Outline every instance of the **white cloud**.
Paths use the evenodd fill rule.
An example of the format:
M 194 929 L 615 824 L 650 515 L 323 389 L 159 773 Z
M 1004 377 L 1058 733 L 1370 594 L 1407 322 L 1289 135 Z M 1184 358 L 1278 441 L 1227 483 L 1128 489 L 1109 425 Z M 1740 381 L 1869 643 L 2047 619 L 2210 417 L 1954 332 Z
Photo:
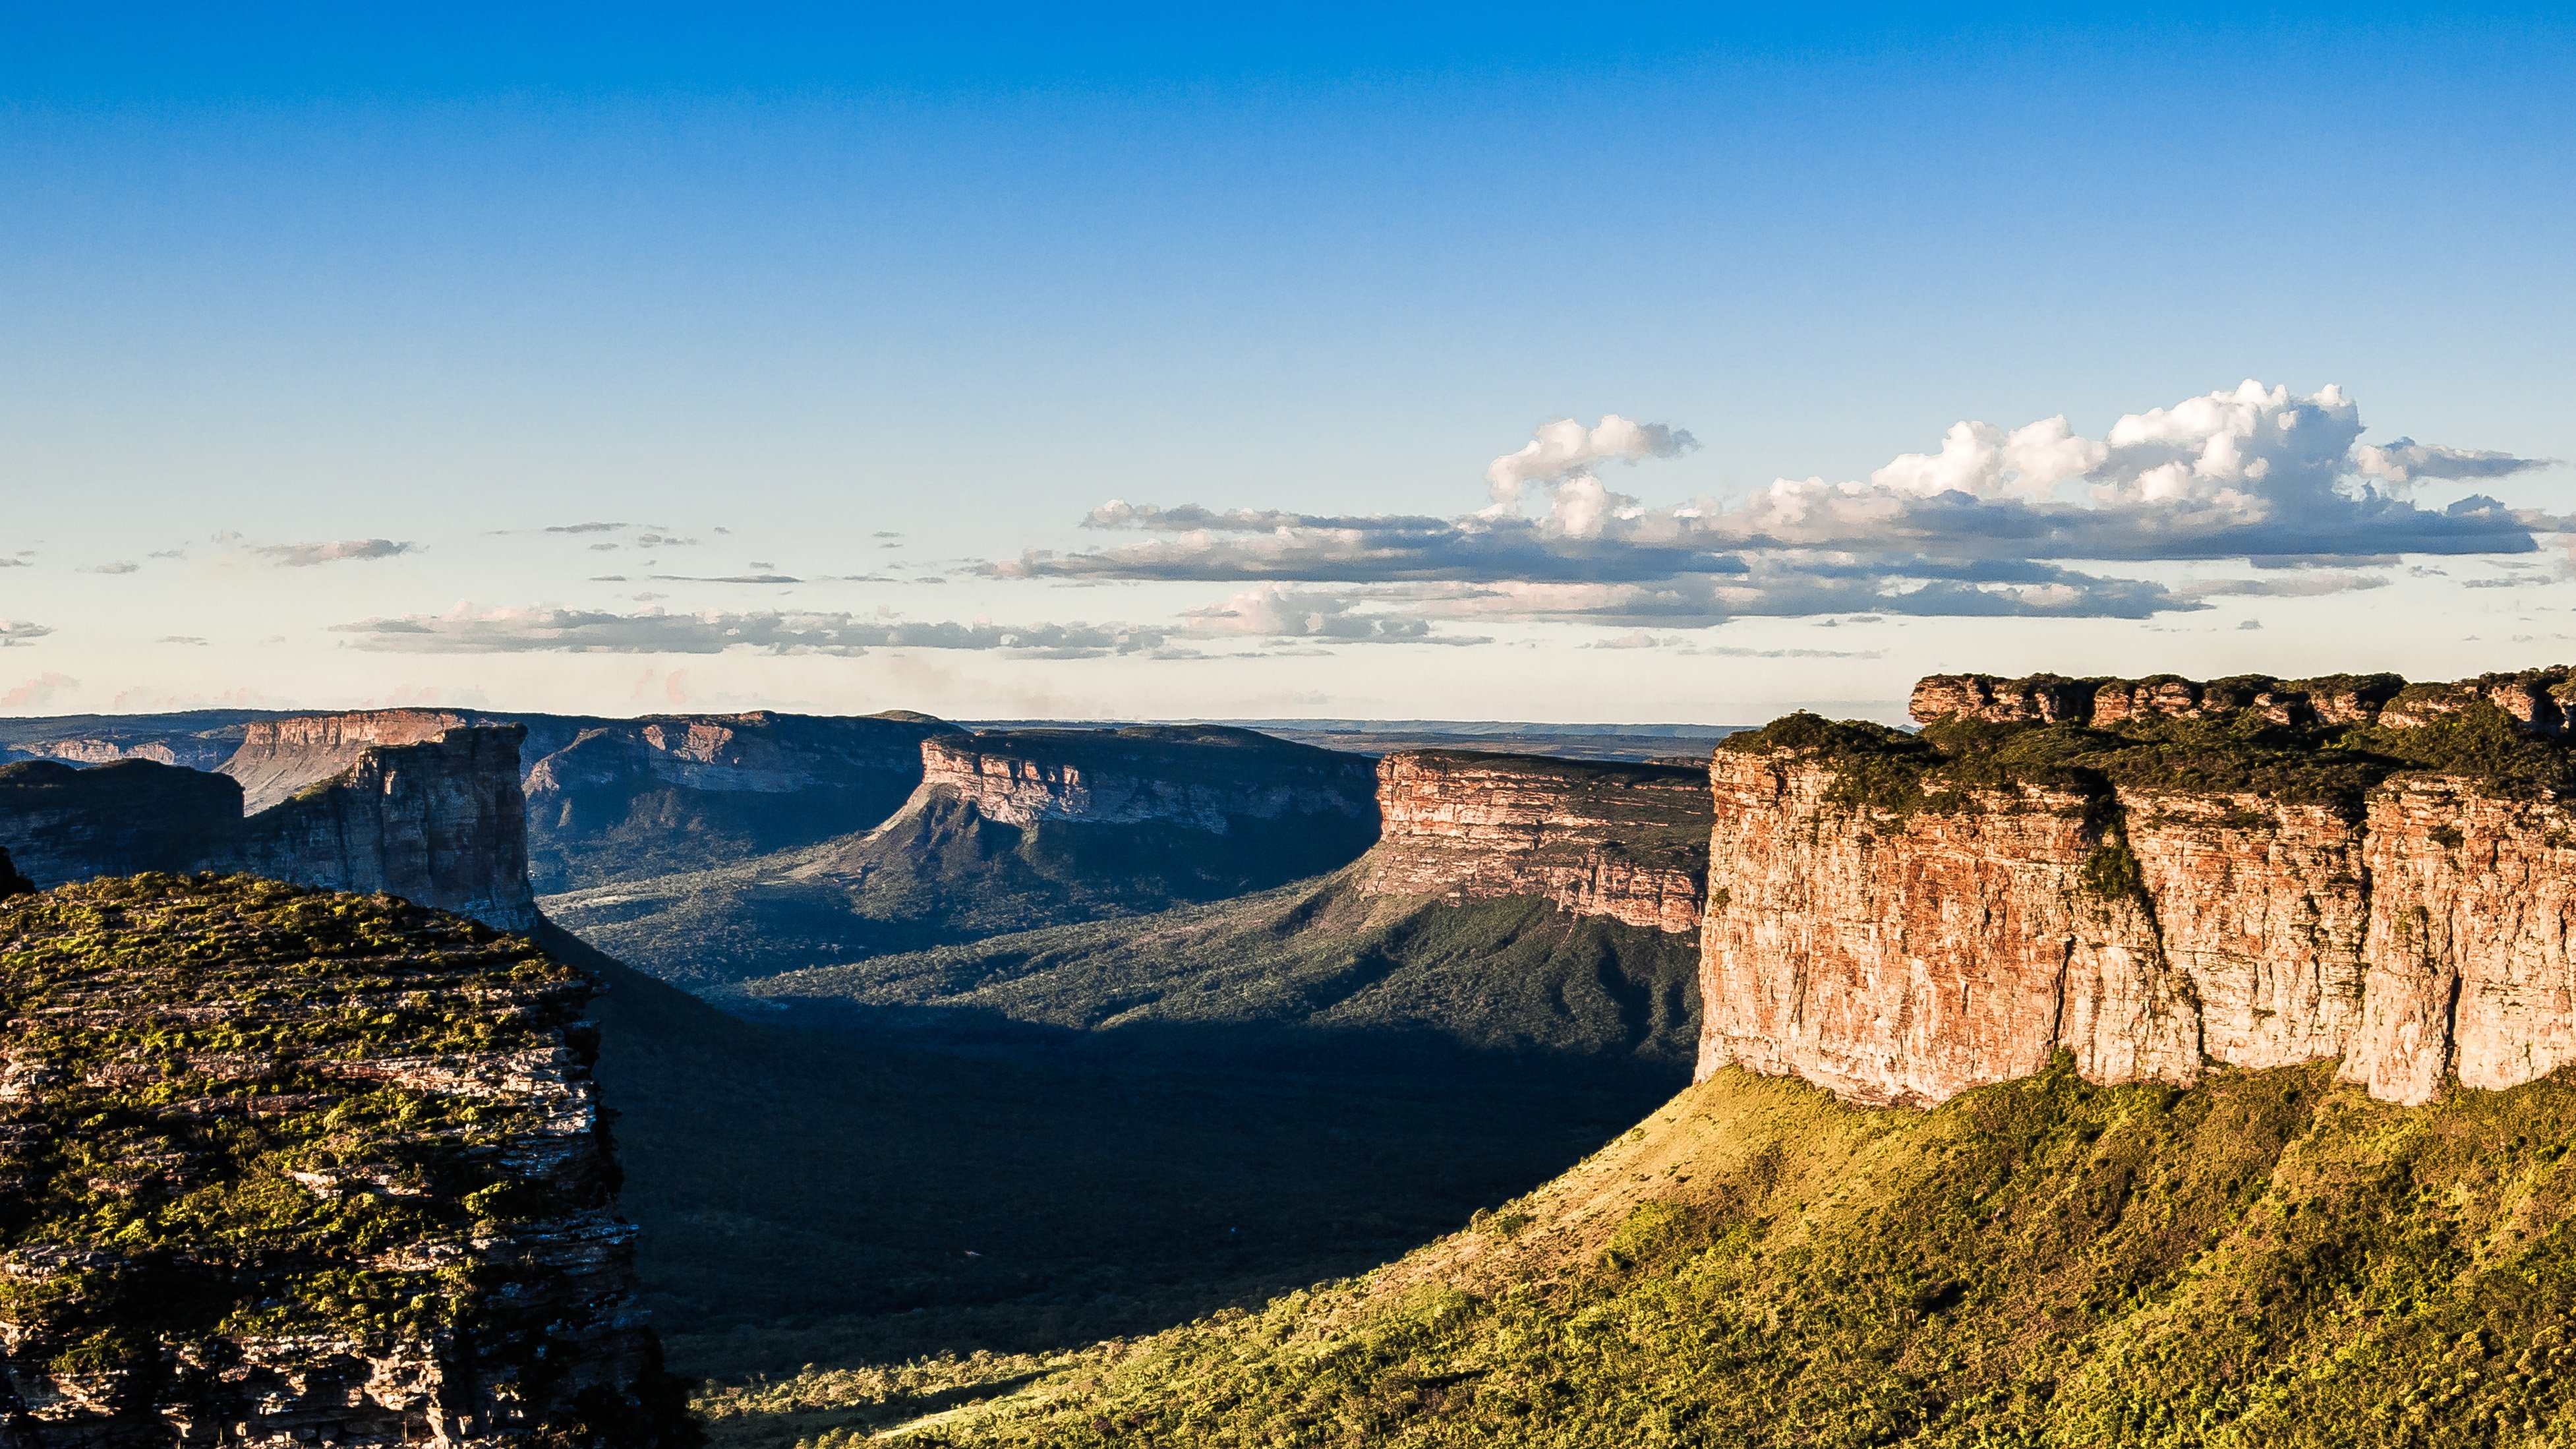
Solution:
M 52 634 L 54 628 L 29 621 L 0 619 L 0 647 L 21 644 Z
M 1521 449 L 1493 460 L 1485 471 L 1494 504 L 1517 508 L 1528 486 L 1560 483 L 1584 474 L 1595 464 L 1611 460 L 1632 464 L 1648 458 L 1670 458 L 1700 446 L 1690 433 L 1656 423 L 1638 423 L 1612 413 L 1590 429 L 1571 417 L 1542 425 Z
M 871 619 L 843 613 L 759 611 L 669 614 L 654 609 L 634 614 L 530 607 L 481 610 L 462 605 L 446 614 L 372 618 L 332 627 L 368 650 L 410 653 L 509 653 L 554 652 L 662 654 L 712 654 L 738 648 L 781 654 L 859 655 L 878 649 L 916 648 L 1008 651 L 1031 657 L 1082 657 L 1153 652 L 1163 646 L 1170 631 L 1083 623 L 1004 626 L 981 620 L 969 624 Z
M 80 681 L 60 672 L 47 672 L 0 693 L 0 710 L 36 710 L 45 707 L 67 692 L 79 686 Z
M 129 560 L 112 562 L 104 564 L 76 566 L 76 572 L 110 575 L 124 575 L 139 572 L 141 565 Z
M 382 559 L 416 551 L 419 545 L 378 538 L 260 546 L 253 548 L 253 552 L 271 558 L 283 567 L 309 567 L 337 561 Z
M 1488 470 L 1495 504 L 1467 515 L 1358 517 L 1114 501 L 1093 513 L 1088 526 L 1147 534 L 1134 543 L 1067 554 L 1036 551 L 986 569 L 997 576 L 1336 585 L 1341 593 L 1382 586 L 1466 585 L 1494 600 L 1527 599 L 1557 586 L 1593 586 L 1609 617 L 1734 617 L 1753 612 L 2032 613 L 2130 617 L 2193 606 L 2198 593 L 2070 569 L 2071 561 L 2374 562 L 2405 554 L 2525 554 L 2562 522 L 2472 495 L 2433 509 L 2378 489 L 2374 477 L 2502 476 L 2543 462 L 2400 442 L 2376 451 L 2361 447 L 2359 410 L 2333 386 L 2304 397 L 2253 381 L 2117 419 L 2101 439 L 2083 438 L 2060 416 L 2008 430 L 1970 420 L 1950 428 L 1937 451 L 1902 455 L 1862 480 L 1780 479 L 1730 501 L 1705 497 L 1657 507 L 1609 489 L 1584 468 L 1604 458 L 1669 457 L 1691 444 L 1688 433 L 1609 417 L 1596 429 L 1560 422 Z M 1534 517 L 1522 507 L 1534 487 L 1547 506 Z M 2249 584 L 2241 592 L 2290 592 L 2278 582 Z

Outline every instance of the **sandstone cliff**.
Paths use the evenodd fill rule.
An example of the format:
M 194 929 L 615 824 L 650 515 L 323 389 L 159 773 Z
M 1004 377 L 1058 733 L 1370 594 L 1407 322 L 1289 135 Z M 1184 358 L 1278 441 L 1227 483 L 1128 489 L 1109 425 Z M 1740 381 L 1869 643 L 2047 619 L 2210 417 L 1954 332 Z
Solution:
M 235 868 L 281 880 L 358 892 L 384 892 L 514 930 L 528 930 L 537 920 L 527 869 L 527 817 L 519 782 L 520 728 L 452 728 L 418 743 L 364 746 L 344 771 L 246 819 L 226 859 Z
M 1244 821 L 1303 816 L 1374 820 L 1374 791 L 1367 762 L 1359 756 L 1288 743 L 1256 732 L 1217 726 L 1174 726 L 1109 730 L 1029 729 L 926 738 L 921 745 L 923 776 L 913 804 L 944 798 L 970 805 L 986 820 L 1017 826 L 1053 821 L 1100 825 L 1160 824 L 1224 835 Z
M 525 779 L 532 874 L 544 892 L 729 864 L 758 855 L 806 846 L 875 826 L 897 810 L 923 780 L 922 741 L 964 731 L 932 717 L 902 711 L 853 719 L 779 715 L 766 711 L 724 716 L 659 717 L 622 721 L 530 720 L 550 738 L 570 723 L 579 731 L 532 756 Z
M 597 1036 L 582 1017 L 590 983 L 518 939 L 397 902 L 326 894 L 245 877 L 140 877 L 89 882 L 0 903 L 0 1276 L 0 1363 L 8 1382 L 0 1440 L 30 1446 L 422 1444 L 470 1449 L 529 1443 L 648 1449 L 696 1442 L 633 1301 L 632 1230 L 614 1215 L 614 1173 L 591 1072 Z
M 514 930 L 534 925 L 535 909 L 526 869 L 526 814 L 519 787 L 519 728 L 451 728 L 416 743 L 348 745 L 366 730 L 398 737 L 411 727 L 326 728 L 330 721 L 276 721 L 259 757 L 281 768 L 254 772 L 267 786 L 346 753 L 347 765 L 245 818 L 242 786 L 235 778 L 130 759 L 84 769 L 45 759 L 0 767 L 0 841 L 40 885 L 145 871 L 242 870 L 289 882 L 366 892 L 382 891 Z M 317 742 L 290 771 L 283 740 Z
M 2211 1064 L 2256 1068 L 2342 1058 L 2342 1074 L 2392 1102 L 2424 1103 L 2452 1077 L 2470 1086 L 2514 1086 L 2576 1059 L 2576 823 L 2562 803 L 2576 779 L 2549 708 L 2565 670 L 2426 686 L 2382 678 L 2331 682 L 1932 678 L 1916 691 L 1925 737 L 1793 719 L 1720 747 L 1713 760 L 1712 904 L 1703 939 L 1703 1076 L 1726 1063 L 1806 1077 L 1859 1101 L 1923 1103 L 2036 1070 L 2061 1050 L 2089 1080 L 2191 1083 Z
M 1362 863 L 1361 889 L 1373 895 L 1433 895 L 1462 900 L 1525 896 L 1548 900 L 1565 910 L 1680 934 L 1699 929 L 1711 818 L 1708 790 L 1699 770 L 1457 751 L 1411 750 L 1389 754 L 1378 764 L 1381 838 Z
M 418 744 L 469 723 L 463 716 L 444 712 L 399 709 L 304 716 L 252 722 L 245 726 L 241 744 L 219 769 L 241 783 L 245 810 L 256 813 L 286 800 L 298 791 L 352 769 L 370 746 Z

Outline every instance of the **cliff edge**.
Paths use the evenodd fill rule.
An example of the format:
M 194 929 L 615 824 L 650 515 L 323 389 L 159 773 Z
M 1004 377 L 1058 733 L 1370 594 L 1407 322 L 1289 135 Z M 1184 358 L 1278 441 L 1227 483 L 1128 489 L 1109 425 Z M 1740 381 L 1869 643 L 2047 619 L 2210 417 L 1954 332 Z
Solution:
M 615 1174 L 591 1072 L 597 1038 L 583 1016 L 591 983 L 519 939 L 436 911 L 234 876 L 102 879 L 0 902 L 0 1279 L 0 1367 L 7 1375 L 5 1442 L 35 1446 L 431 1444 L 456 1449 L 537 1443 L 604 1449 L 674 1449 L 697 1442 L 651 1332 L 633 1310 L 632 1229 L 614 1215 Z
M 2511 1087 L 2576 1061 L 2576 775 L 2557 708 L 2569 671 L 2551 670 L 2430 686 L 2380 676 L 2319 682 L 1934 678 L 1915 691 L 1922 735 L 1796 716 L 1726 742 L 1714 753 L 1711 907 L 1703 939 L 1703 1077 L 1726 1064 L 1803 1077 L 1857 1101 L 1922 1103 L 2041 1070 L 2060 1051 L 2088 1081 L 2193 1083 L 2210 1066 L 2261 1068 L 2340 1059 L 2342 1077 L 2398 1104 L 2429 1102 L 2446 1084 Z

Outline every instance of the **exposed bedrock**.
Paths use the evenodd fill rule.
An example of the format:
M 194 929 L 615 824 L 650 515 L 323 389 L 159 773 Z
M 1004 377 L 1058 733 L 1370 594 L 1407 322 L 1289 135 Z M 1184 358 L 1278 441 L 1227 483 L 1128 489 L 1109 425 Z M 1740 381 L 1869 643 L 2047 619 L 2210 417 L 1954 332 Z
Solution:
M 0 1033 L 0 1375 L 0 1443 L 42 1449 L 123 1449 L 183 1445 L 422 1445 L 448 1448 L 679 1449 L 699 1443 L 636 1302 L 632 1228 L 615 1214 L 615 1165 L 592 1072 L 599 1037 L 584 1013 L 593 983 L 520 939 L 382 898 L 341 897 L 239 876 L 141 876 L 77 884 L 0 903 L 7 1014 Z
M 906 812 L 943 797 L 969 804 L 986 820 L 1017 827 L 1052 821 L 1098 825 L 1162 824 L 1223 835 L 1245 822 L 1320 816 L 1373 822 L 1377 810 L 1370 761 L 1361 756 L 1302 745 L 1246 730 L 1217 726 L 1166 726 L 1112 730 L 1032 729 L 935 736 L 921 741 L 922 780 Z
M 2250 708 L 2281 724 L 2379 723 L 2393 727 L 2415 726 L 2458 715 L 2475 704 L 2491 704 L 2537 735 L 2564 737 L 2576 723 L 2576 668 L 2556 666 L 2454 681 L 2411 683 L 2394 674 L 2339 675 L 2289 681 L 2255 674 L 2202 682 L 2171 675 L 2129 679 L 2042 674 L 2012 678 L 1978 674 L 1926 675 L 1913 689 L 1908 712 L 1921 724 L 1949 718 L 2008 724 L 2069 722 L 2104 727 L 2137 718 L 2206 718 Z
M 526 868 L 526 813 L 519 782 L 519 727 L 453 727 L 412 743 L 350 744 L 368 732 L 400 739 L 423 717 L 388 724 L 382 714 L 349 728 L 344 717 L 260 722 L 262 767 L 251 773 L 267 787 L 292 775 L 301 783 L 266 809 L 244 816 L 244 788 L 238 778 L 129 759 L 82 770 L 47 759 L 0 766 L 0 843 L 39 886 L 147 871 L 237 870 L 300 884 L 392 895 L 471 916 L 503 929 L 526 929 L 537 920 Z M 348 763 L 319 779 L 304 779 L 315 761 L 344 757 Z
M 1715 810 L 1703 963 L 1702 1076 L 1727 1063 L 1804 1077 L 1858 1101 L 1919 1104 L 2036 1070 L 2062 1049 L 2089 1080 L 2193 1082 L 2210 1065 L 2258 1068 L 2329 1059 L 2379 1099 L 2413 1105 L 2435 1098 L 2450 1079 L 2475 1088 L 2516 1086 L 2576 1060 L 2576 816 L 2549 793 L 2514 795 L 2473 777 L 2397 773 L 2355 801 L 2310 803 L 2244 791 L 2007 783 L 1895 809 L 1867 797 L 1865 766 L 1796 749 L 1718 753 L 1710 766 Z
M 1564 910 L 1682 934 L 1699 928 L 1711 817 L 1708 787 L 1698 769 L 1446 750 L 1409 750 L 1389 754 L 1378 764 L 1379 842 L 1365 859 L 1359 884 L 1366 894 L 1436 895 L 1463 900 L 1526 896 L 1549 900 Z
M 398 709 L 294 717 L 249 722 L 238 749 L 220 767 L 220 772 L 241 782 L 245 811 L 255 813 L 280 803 L 302 789 L 342 774 L 357 764 L 361 754 L 371 747 L 421 743 L 469 723 L 461 715 L 437 711 Z
M 538 919 L 527 871 L 527 821 L 519 779 L 520 727 L 457 727 L 416 743 L 366 747 L 345 771 L 245 820 L 227 863 L 255 875 L 355 892 L 381 892 L 466 915 L 504 929 L 528 929 Z

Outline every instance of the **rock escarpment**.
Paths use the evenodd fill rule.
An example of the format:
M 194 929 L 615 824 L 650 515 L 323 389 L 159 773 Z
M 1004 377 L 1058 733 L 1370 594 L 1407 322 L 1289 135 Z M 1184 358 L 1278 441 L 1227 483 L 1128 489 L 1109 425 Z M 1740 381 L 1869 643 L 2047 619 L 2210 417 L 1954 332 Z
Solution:
M 821 718 L 758 712 L 736 715 L 651 717 L 624 721 L 585 721 L 568 739 L 556 740 L 565 721 L 531 721 L 545 735 L 525 774 L 533 875 L 546 891 L 723 864 L 766 853 L 811 845 L 875 826 L 897 810 L 923 780 L 922 741 L 964 732 L 936 718 L 901 711 L 859 718 Z
M 325 893 L 242 877 L 140 877 L 88 882 L 0 902 L 0 1276 L 0 1367 L 7 1375 L 5 1442 L 34 1446 L 429 1444 L 459 1449 L 531 1443 L 646 1449 L 695 1443 L 654 1339 L 633 1307 L 632 1232 L 613 1212 L 614 1173 L 591 1072 L 596 1036 L 583 1018 L 590 982 L 518 938 L 400 903 Z
M 1175 726 L 1111 730 L 1026 729 L 922 740 L 923 780 L 900 811 L 870 833 L 815 857 L 803 874 L 913 898 L 931 890 L 1058 893 L 1076 915 L 1160 907 L 1177 901 L 1213 899 L 1336 869 L 1368 849 L 1379 828 L 1374 769 L 1370 760 L 1223 726 Z
M 1706 780 L 1694 769 L 1443 750 L 1408 751 L 1389 754 L 1378 764 L 1381 838 L 1362 864 L 1361 889 L 1371 894 L 1440 896 L 1460 900 L 1526 896 L 1545 899 L 1577 915 L 1597 915 L 1668 932 L 1685 933 L 1699 929 L 1711 818 Z
M 285 801 L 299 791 L 352 770 L 369 748 L 424 743 L 468 724 L 463 716 L 449 712 L 397 709 L 291 717 L 250 722 L 237 749 L 219 769 L 241 783 L 245 811 L 257 813 Z
M 1110 730 L 1028 729 L 932 738 L 922 744 L 923 778 L 914 803 L 950 800 L 972 806 L 984 819 L 1017 827 L 1053 820 L 1093 825 L 1166 825 L 1224 836 L 1244 822 L 1300 817 L 1374 823 L 1376 812 L 1374 782 L 1362 757 L 1292 743 L 1250 731 L 1218 726 L 1170 726 Z
M 2193 1082 L 2210 1065 L 2256 1068 L 2342 1058 L 2342 1075 L 2388 1101 L 2424 1103 L 2453 1078 L 2470 1086 L 2514 1086 L 2576 1059 L 2576 828 L 2566 804 L 2576 780 L 2554 708 L 2568 676 L 2558 669 L 2431 686 L 2392 681 L 2001 681 L 1973 676 L 1926 680 L 1915 701 L 1929 722 L 1922 738 L 1798 717 L 1721 746 L 1711 764 L 1715 817 L 1702 979 L 1706 1010 L 1700 1073 L 1728 1064 L 1803 1076 L 1859 1101 L 1920 1103 L 2037 1070 L 2062 1049 L 2089 1080 Z
M 411 743 L 350 743 L 368 732 L 394 739 L 413 732 L 419 719 L 354 726 L 335 718 L 262 722 L 261 767 L 250 772 L 265 790 L 293 778 L 297 788 L 266 809 L 244 816 L 244 788 L 237 778 L 129 759 L 84 770 L 44 759 L 0 767 L 0 841 L 40 885 L 146 871 L 241 870 L 300 884 L 398 895 L 418 903 L 457 911 L 506 929 L 527 929 L 537 919 L 526 867 L 526 813 L 519 787 L 519 728 L 450 727 Z M 329 776 L 305 779 L 312 767 L 345 756 L 348 762 Z

